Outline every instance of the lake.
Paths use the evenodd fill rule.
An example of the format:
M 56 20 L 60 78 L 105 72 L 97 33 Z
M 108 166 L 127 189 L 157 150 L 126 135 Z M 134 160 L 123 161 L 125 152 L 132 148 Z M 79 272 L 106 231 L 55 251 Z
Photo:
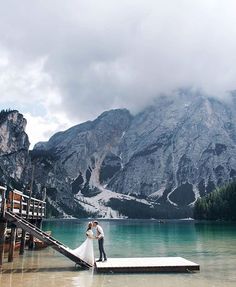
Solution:
M 107 275 L 97 274 L 92 271 L 79 271 L 74 268 L 74 263 L 50 248 L 38 251 L 26 251 L 24 256 L 16 256 L 13 263 L 4 263 L 4 272 L 0 276 L 0 286 L 7 287 L 31 286 L 64 287 L 94 287 L 107 286 L 112 287 L 125 286 L 130 287 L 147 285 L 151 287 L 157 286 L 166 287 L 178 285 L 182 287 L 189 286 L 236 286 L 236 223 L 208 222 L 184 221 L 166 221 L 162 223 L 156 220 L 101 220 L 100 224 L 104 227 L 105 237 L 105 249 L 108 257 L 144 257 L 180 256 L 201 265 L 201 271 L 196 273 L 180 274 L 113 274 Z M 53 236 L 73 249 L 79 246 L 85 239 L 85 232 L 88 221 L 80 220 L 58 220 L 44 222 L 43 229 L 52 231 Z M 94 244 L 96 257 L 98 255 L 97 240 Z

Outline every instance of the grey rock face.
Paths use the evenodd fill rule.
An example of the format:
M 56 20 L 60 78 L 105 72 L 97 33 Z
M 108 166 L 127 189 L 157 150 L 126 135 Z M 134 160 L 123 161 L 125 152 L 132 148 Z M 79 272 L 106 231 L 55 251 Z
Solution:
M 171 98 L 164 97 L 157 100 L 156 104 L 141 113 L 134 118 L 119 147 L 120 156 L 123 162 L 123 169 L 109 182 L 109 188 L 120 192 L 146 196 L 150 198 L 154 198 L 161 203 L 168 202 L 173 205 L 181 206 L 193 203 L 197 197 L 206 193 L 235 177 L 236 163 L 236 149 L 235 104 L 224 103 L 216 100 L 194 95 L 179 94 L 178 96 Z
M 108 215 L 104 210 L 109 208 L 118 210 L 121 214 L 125 214 L 124 206 L 141 208 L 141 217 L 167 217 L 191 215 L 191 206 L 199 196 L 203 196 L 215 188 L 235 178 L 236 174 L 236 123 L 235 114 L 236 102 L 234 96 L 231 102 L 222 102 L 183 90 L 174 96 L 170 97 L 159 97 L 154 104 L 132 118 L 127 110 L 116 110 L 104 113 L 94 121 L 85 123 L 74 127 L 64 132 L 57 133 L 47 142 L 36 145 L 34 152 L 43 150 L 54 156 L 54 160 L 49 163 L 51 169 L 47 170 L 41 160 L 37 162 L 37 183 L 53 186 L 59 199 L 64 204 L 67 200 L 67 205 L 72 207 L 76 202 L 89 212 L 104 216 Z M 152 212 L 143 206 L 140 204 L 152 207 Z M 140 203 L 137 207 L 137 199 Z
M 2 111 L 0 117 L 0 181 L 4 184 L 13 185 L 16 187 L 17 185 L 21 186 L 28 177 L 28 173 L 30 165 L 28 149 L 29 149 L 29 142 L 27 134 L 25 132 L 26 121 L 23 116 L 17 111 Z
M 64 132 L 57 133 L 46 143 L 37 144 L 32 154 L 36 169 L 35 177 L 37 185 L 39 189 L 43 186 L 49 186 L 54 189 L 54 195 L 55 193 L 60 207 L 72 210 L 72 214 L 78 214 L 78 209 L 75 213 L 75 206 L 80 209 L 79 214 L 84 215 L 84 211 L 74 197 L 74 195 L 80 193 L 85 197 L 90 197 L 94 196 L 102 191 L 102 186 L 100 182 L 100 170 L 103 162 L 108 154 L 115 154 L 123 133 L 127 130 L 132 119 L 130 113 L 126 110 L 114 110 L 105 112 L 94 121 L 75 126 Z M 48 194 L 49 197 L 53 195 Z

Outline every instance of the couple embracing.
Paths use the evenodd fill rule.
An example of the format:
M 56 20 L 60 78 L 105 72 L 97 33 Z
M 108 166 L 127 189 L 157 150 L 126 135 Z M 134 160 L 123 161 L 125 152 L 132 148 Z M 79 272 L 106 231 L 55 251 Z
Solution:
M 98 221 L 92 221 L 94 222 L 89 222 L 88 225 L 86 232 L 87 239 L 77 248 L 73 250 L 73 253 L 82 260 L 91 266 L 95 265 L 94 264 L 94 257 L 93 240 L 96 239 L 98 240 L 99 251 L 100 255 L 98 260 L 96 261 L 102 261 L 103 258 L 105 262 L 107 259 L 104 249 L 104 232 L 102 228 L 98 223 Z M 96 232 L 96 237 L 94 234 L 92 228 L 95 228 Z

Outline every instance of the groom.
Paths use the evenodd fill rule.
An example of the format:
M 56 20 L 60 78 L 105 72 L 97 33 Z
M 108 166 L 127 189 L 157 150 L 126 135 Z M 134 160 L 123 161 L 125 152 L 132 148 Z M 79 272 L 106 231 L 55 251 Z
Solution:
M 102 261 L 102 257 L 104 257 L 104 261 L 108 260 L 107 259 L 104 249 L 104 233 L 102 228 L 98 223 L 98 221 L 94 221 L 93 223 L 93 227 L 97 228 L 96 229 L 97 235 L 96 234 L 96 239 L 98 239 L 99 250 L 100 254 L 99 260 L 97 260 L 97 262 L 101 262 Z

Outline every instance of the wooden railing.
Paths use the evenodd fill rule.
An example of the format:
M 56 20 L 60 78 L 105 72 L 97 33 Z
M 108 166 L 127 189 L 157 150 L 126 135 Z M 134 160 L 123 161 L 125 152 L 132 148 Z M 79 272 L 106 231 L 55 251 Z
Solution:
M 1 186 L 0 187 L 0 217 L 4 217 L 5 213 L 6 201 L 5 195 L 6 197 L 6 188 Z
M 0 196 L 1 208 L 0 212 L 4 218 L 4 210 L 8 210 L 24 218 L 33 219 L 39 219 L 45 217 L 46 213 L 46 202 L 29 196 L 24 194 L 22 192 L 15 189 L 10 191 L 6 196 L 6 188 L 0 186 Z

